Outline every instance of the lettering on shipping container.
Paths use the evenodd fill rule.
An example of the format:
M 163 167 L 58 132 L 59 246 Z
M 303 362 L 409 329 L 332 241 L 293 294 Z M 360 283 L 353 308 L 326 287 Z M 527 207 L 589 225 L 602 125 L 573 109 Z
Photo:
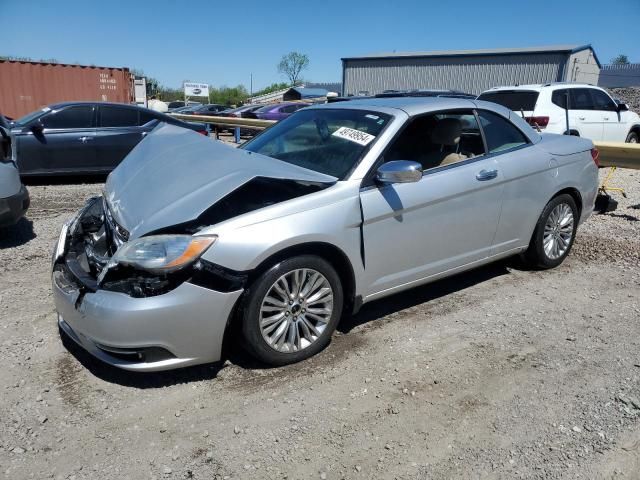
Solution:
M 99 90 L 117 90 L 117 79 L 113 78 L 107 73 L 99 73 Z

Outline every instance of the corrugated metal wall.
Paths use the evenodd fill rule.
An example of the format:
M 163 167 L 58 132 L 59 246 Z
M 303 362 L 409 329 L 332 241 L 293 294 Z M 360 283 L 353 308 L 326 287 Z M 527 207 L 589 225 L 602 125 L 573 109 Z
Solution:
M 608 65 L 604 65 L 600 73 L 598 85 L 602 87 L 608 87 L 612 88 L 617 87 L 629 87 L 640 86 L 640 64 L 634 64 L 620 65 L 614 64 Z
M 430 57 L 399 58 L 395 57 L 376 59 L 348 59 L 344 61 L 344 95 L 361 93 L 376 94 L 388 89 L 454 89 L 476 94 L 495 86 L 562 81 L 568 54 L 556 53 L 545 54 Z
M 4 61 L 0 60 L 0 112 L 9 117 L 17 118 L 52 103 L 67 101 L 105 101 L 125 103 L 133 103 L 133 79 L 128 69 L 121 69 L 32 62 Z

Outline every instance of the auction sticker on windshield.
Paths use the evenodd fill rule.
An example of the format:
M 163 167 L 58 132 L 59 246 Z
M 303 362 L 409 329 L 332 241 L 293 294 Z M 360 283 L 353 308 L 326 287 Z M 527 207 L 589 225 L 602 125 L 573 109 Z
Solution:
M 367 145 L 376 137 L 374 136 L 362 131 L 345 127 L 339 127 L 332 135 L 357 143 L 363 146 Z

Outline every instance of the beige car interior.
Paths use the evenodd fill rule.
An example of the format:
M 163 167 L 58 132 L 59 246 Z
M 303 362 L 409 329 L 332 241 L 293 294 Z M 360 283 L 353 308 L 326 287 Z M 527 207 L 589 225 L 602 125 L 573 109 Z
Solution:
M 484 154 L 484 147 L 477 123 L 472 115 L 452 114 L 448 115 L 433 115 L 417 118 L 400 134 L 384 157 L 384 161 L 399 160 L 409 160 L 418 162 L 426 170 L 455 163 Z M 465 126 L 461 118 L 473 118 L 473 124 L 469 125 L 468 119 Z

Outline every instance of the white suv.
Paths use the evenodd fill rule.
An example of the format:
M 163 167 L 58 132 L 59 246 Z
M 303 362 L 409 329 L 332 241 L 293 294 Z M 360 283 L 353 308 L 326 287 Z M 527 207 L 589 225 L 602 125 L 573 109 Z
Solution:
M 544 132 L 563 134 L 567 131 L 566 111 L 567 97 L 569 102 L 569 132 L 573 135 L 577 135 L 597 141 L 628 142 L 638 143 L 640 138 L 640 116 L 629 110 L 626 104 L 616 101 L 604 90 L 593 85 L 572 83 L 551 83 L 540 85 L 527 85 L 507 87 L 495 87 L 482 93 L 477 99 L 498 103 L 519 113 L 532 125 Z

